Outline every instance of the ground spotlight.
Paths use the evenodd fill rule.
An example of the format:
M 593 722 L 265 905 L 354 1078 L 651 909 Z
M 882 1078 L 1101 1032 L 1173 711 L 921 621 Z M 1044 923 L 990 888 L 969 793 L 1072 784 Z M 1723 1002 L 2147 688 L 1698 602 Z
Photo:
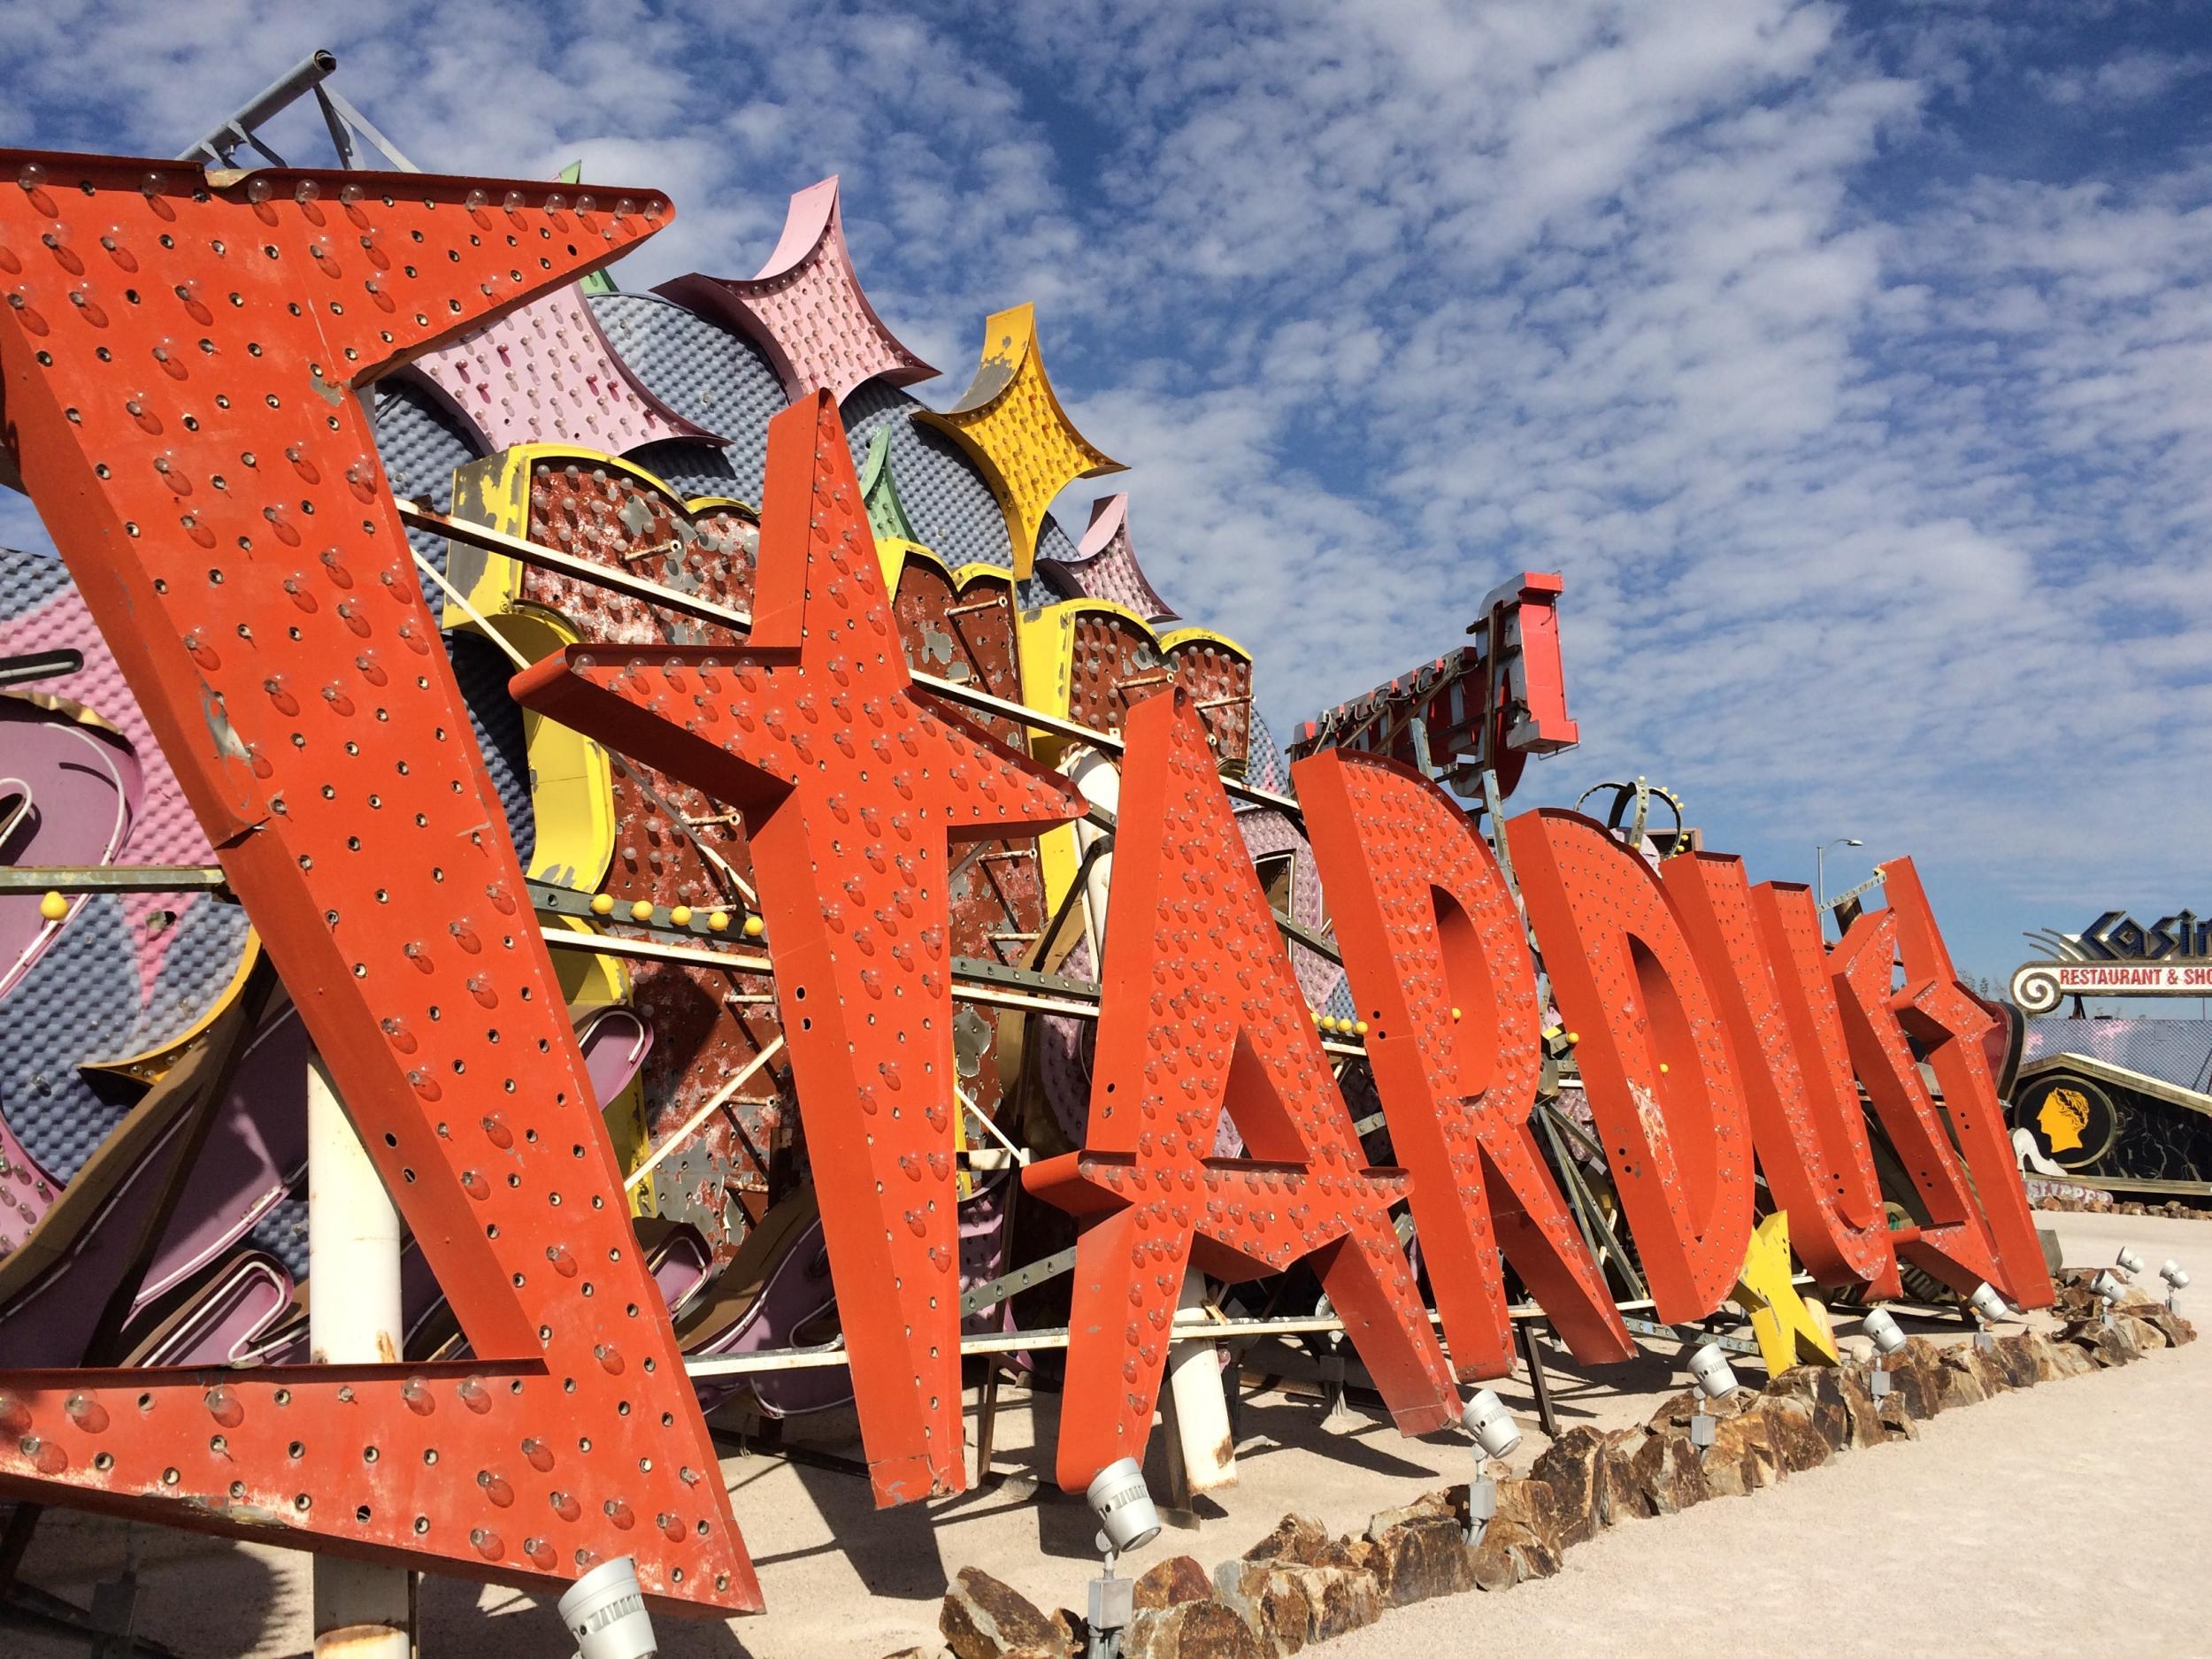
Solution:
M 1862 1321 L 1862 1328 L 1873 1342 L 1878 1354 L 1886 1358 L 1902 1350 L 1908 1343 L 1906 1334 L 1886 1309 L 1878 1307 L 1868 1310 Z
M 2191 1275 L 2176 1260 L 2170 1258 L 2162 1264 L 2159 1276 L 2169 1286 L 2168 1307 L 2171 1310 L 2177 1307 L 2178 1293 L 2191 1283 Z
M 1136 1459 L 1124 1456 L 1097 1473 L 1087 1489 L 1087 1499 L 1101 1525 L 1094 1542 L 1105 1559 L 1101 1578 L 1091 1581 L 1087 1609 L 1089 1659 L 1110 1659 L 1119 1652 L 1120 1633 L 1133 1616 L 1133 1584 L 1113 1571 L 1118 1555 L 1149 1542 L 1161 1532 L 1161 1521 Z
M 1877 1364 L 1870 1378 L 1870 1391 L 1878 1400 L 1890 1392 L 1891 1381 L 1887 1363 L 1890 1357 L 1903 1350 L 1907 1345 L 1906 1334 L 1886 1308 L 1876 1307 L 1868 1310 L 1862 1318 L 1862 1328 L 1874 1344 L 1878 1357 Z
M 643 1603 L 632 1556 L 619 1556 L 603 1563 L 572 1584 L 558 1601 L 558 1612 L 577 1647 L 578 1659 L 652 1659 L 659 1651 L 650 1619 Z
M 2124 1273 L 2131 1277 L 2145 1270 L 2145 1259 L 2139 1252 L 2131 1247 L 2123 1247 L 2116 1257 L 2116 1265 Z
M 1717 1343 L 1709 1340 L 1695 1350 L 1687 1361 L 1687 1368 L 1701 1392 L 1708 1400 L 1717 1401 L 1732 1394 L 1739 1386 L 1738 1379 L 1725 1354 Z
M 1463 1411 L 1463 1420 L 1474 1442 L 1476 1470 L 1469 1488 L 1469 1517 L 1464 1537 L 1470 1545 L 1479 1542 L 1488 1523 L 1496 1515 L 1497 1490 L 1495 1482 L 1486 1471 L 1489 1459 L 1508 1457 L 1521 1443 L 1523 1433 L 1496 1392 L 1486 1387 L 1478 1389 Z
M 1484 1459 L 1509 1457 L 1522 1441 L 1521 1431 L 1499 1396 L 1487 1387 L 1478 1390 L 1467 1406 L 1463 1418 Z
M 1993 1346 L 1993 1334 L 1985 1327 L 2009 1317 L 2011 1311 L 2002 1295 L 1989 1282 L 1984 1281 L 1978 1286 L 1968 1300 L 1967 1306 L 1982 1325 L 1975 1333 L 1976 1347 L 1987 1348 Z
M 1134 1458 L 1125 1456 L 1105 1467 L 1088 1486 L 1086 1496 L 1101 1525 L 1095 1545 L 1110 1559 L 1151 1541 L 1161 1531 L 1161 1520 L 1144 1481 L 1141 1467 Z

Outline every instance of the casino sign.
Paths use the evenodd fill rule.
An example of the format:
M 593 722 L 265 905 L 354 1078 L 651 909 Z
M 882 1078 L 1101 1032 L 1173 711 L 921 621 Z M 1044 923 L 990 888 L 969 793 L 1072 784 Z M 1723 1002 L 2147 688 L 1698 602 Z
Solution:
M 2201 920 L 2186 909 L 2146 926 L 2124 911 L 2108 910 L 2076 936 L 2045 930 L 2027 936 L 2051 952 L 2049 958 L 2024 963 L 2012 975 L 2011 999 L 2030 1017 L 2052 1012 L 2067 995 L 2212 995 L 2212 920 Z

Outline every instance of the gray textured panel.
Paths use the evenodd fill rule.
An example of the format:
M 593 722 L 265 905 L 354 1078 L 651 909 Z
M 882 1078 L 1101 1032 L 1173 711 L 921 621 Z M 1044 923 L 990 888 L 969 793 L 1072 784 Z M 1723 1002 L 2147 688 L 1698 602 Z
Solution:
M 758 480 L 742 476 L 727 451 L 692 442 L 668 441 L 640 446 L 626 457 L 662 480 L 685 499 L 712 495 L 733 497 L 758 508 L 759 497 Z
M 919 541 L 955 568 L 973 562 L 1012 569 L 1013 564 L 1003 514 L 980 475 L 956 446 L 936 430 L 914 425 L 910 416 L 921 404 L 902 390 L 873 381 L 857 389 L 845 403 L 842 411 L 857 466 L 864 458 L 870 439 L 878 426 L 887 427 L 892 434 L 888 464 L 902 504 Z M 1048 545 L 1067 546 L 1064 534 L 1052 544 L 1055 526 L 1044 536 Z
M 307 1228 L 308 1223 L 307 1204 L 301 1199 L 288 1198 L 279 1202 L 247 1235 L 246 1245 L 276 1257 L 297 1283 L 306 1279 L 308 1272 Z
M 71 580 L 63 561 L 54 554 L 0 548 L 0 617 L 19 616 L 49 601 L 69 586 Z
M 127 1053 L 134 1017 L 134 988 L 119 983 L 117 971 L 134 960 L 119 898 L 104 895 L 85 902 L 27 978 L 16 986 L 4 1002 L 7 1039 L 0 1044 L 0 1111 L 30 1155 L 53 1177 L 66 1181 L 125 1113 L 94 1093 L 76 1068 L 88 1056 Z
M 376 389 L 376 426 L 379 453 L 396 493 L 425 498 L 440 512 L 449 511 L 454 468 L 480 457 L 477 437 L 445 408 L 435 395 L 405 379 L 394 379 L 380 383 Z M 443 537 L 419 530 L 409 531 L 410 543 L 443 573 L 448 545 Z
M 2037 1059 L 2066 1053 L 2078 1053 L 2200 1093 L 2212 1092 L 2212 1022 L 2170 1018 L 2077 1019 L 2055 1016 L 2028 1019 L 2023 1059 Z
M 1051 514 L 1048 513 L 1041 528 L 1036 557 L 1040 560 L 1047 559 L 1070 561 L 1079 557 L 1079 549 Z
M 518 857 L 526 869 L 534 850 L 534 821 L 522 711 L 508 694 L 507 685 L 513 670 L 506 656 L 488 641 L 472 634 L 447 634 L 446 643 L 477 741 L 505 817 Z
M 81 1062 L 120 1059 L 172 1041 L 200 1018 L 232 976 L 244 946 L 248 923 L 240 906 L 202 899 L 182 909 L 145 1009 L 138 1009 L 139 983 L 122 899 L 105 895 L 87 900 L 28 976 L 10 993 L 4 1003 L 5 1041 L 0 1043 L 0 1111 L 35 1158 L 58 1179 L 68 1179 L 125 1113 L 101 1097 L 77 1071 Z
M 691 493 L 730 494 L 757 504 L 764 467 L 767 420 L 787 405 L 781 381 L 765 357 L 752 342 L 672 302 L 651 294 L 617 294 L 590 296 L 594 315 L 612 348 L 647 389 L 674 411 L 730 440 L 723 453 L 735 486 L 718 481 Z M 695 469 L 701 465 L 701 447 L 694 445 L 684 464 Z

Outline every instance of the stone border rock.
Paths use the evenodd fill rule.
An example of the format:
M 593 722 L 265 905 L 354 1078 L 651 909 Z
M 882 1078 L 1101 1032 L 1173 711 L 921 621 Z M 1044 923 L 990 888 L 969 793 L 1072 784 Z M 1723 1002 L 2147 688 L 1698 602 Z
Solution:
M 2093 1197 L 2077 1197 L 2071 1193 L 2052 1193 L 2031 1203 L 2031 1210 L 2056 1210 L 2062 1215 L 2147 1215 L 2173 1221 L 2212 1221 L 2212 1210 L 2172 1198 L 2164 1203 L 2137 1203 L 2134 1199 L 2106 1199 L 2101 1203 Z
M 2130 1363 L 2147 1353 L 2195 1340 L 2192 1324 L 2133 1288 L 2106 1323 L 2088 1284 L 2095 1271 L 2069 1268 L 2056 1274 L 2058 1331 L 2009 1334 L 1985 1349 L 1968 1343 L 1942 1348 L 1916 1336 L 1889 1363 L 1890 1391 L 1877 1400 L 1868 1363 L 1797 1368 L 1709 1408 L 1721 1421 L 1702 1459 L 1688 1438 L 1694 1391 L 1671 1395 L 1642 1426 L 1607 1433 L 1580 1426 L 1566 1431 L 1518 1478 L 1496 1463 L 1497 1510 L 1475 1546 L 1464 1542 L 1470 1489 L 1463 1484 L 1373 1516 L 1362 1535 L 1332 1537 L 1318 1521 L 1291 1514 L 1254 1548 L 1208 1572 L 1186 1555 L 1155 1563 L 1134 1583 L 1134 1617 L 1122 1635 L 1122 1659 L 1287 1659 L 1305 1647 L 1374 1623 L 1389 1609 L 1474 1588 L 1493 1593 L 1557 1572 L 1565 1551 L 1626 1520 L 1671 1514 L 1710 1499 L 1747 1494 L 1855 1449 L 1919 1436 L 1920 1421 L 2001 1393 Z M 1063 1609 L 1049 1617 L 991 1575 L 968 1567 L 944 1599 L 939 1625 L 951 1659 L 1080 1659 L 1088 1637 L 1081 1617 Z M 891 1659 L 940 1659 L 918 1647 Z

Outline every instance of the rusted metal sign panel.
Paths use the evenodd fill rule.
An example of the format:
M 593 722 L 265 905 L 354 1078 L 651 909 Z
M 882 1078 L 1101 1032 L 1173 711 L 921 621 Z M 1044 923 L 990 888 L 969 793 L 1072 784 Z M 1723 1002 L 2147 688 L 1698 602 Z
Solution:
M 730 938 L 742 937 L 750 915 L 751 854 L 739 817 L 688 785 L 634 760 L 610 760 L 593 743 L 552 721 L 527 722 L 540 849 L 533 874 L 612 899 L 610 921 L 626 920 L 635 904 L 725 917 Z M 455 486 L 457 516 L 745 613 L 753 604 L 759 527 L 750 507 L 706 497 L 687 503 L 654 475 L 609 456 L 552 446 L 525 446 L 460 469 Z M 631 1002 L 654 1034 L 641 1079 L 647 1139 L 655 1146 L 684 1127 L 772 1041 L 779 1029 L 768 978 L 649 958 L 628 967 Z M 448 571 L 472 608 L 534 659 L 578 641 L 736 644 L 741 635 L 639 597 L 455 541 Z M 769 1204 L 771 1163 L 789 1137 L 790 1104 L 773 1073 L 762 1071 L 695 1127 L 652 1176 L 652 1212 L 697 1225 L 724 1262 Z
M 1018 614 L 1012 578 L 996 566 L 969 565 L 955 573 L 924 548 L 902 548 L 893 599 L 900 635 L 910 669 L 978 687 L 1012 703 L 1023 701 Z M 950 935 L 955 955 L 1010 965 L 1036 965 L 1033 957 L 1047 917 L 1037 839 L 1031 837 L 971 841 L 961 849 L 949 873 Z M 1001 1064 L 999 1021 L 965 1006 L 954 1014 L 956 1067 L 961 1090 L 978 1111 L 995 1118 L 1008 1086 Z M 1010 718 L 972 711 L 964 716 L 978 728 L 1017 751 L 1027 749 L 1027 732 Z
M 1412 1213 L 1455 1368 L 1463 1379 L 1506 1375 L 1515 1360 L 1500 1250 L 1541 1304 L 1579 1360 L 1594 1364 L 1625 1360 L 1633 1350 L 1603 1279 L 1528 1127 L 1541 1065 L 1538 987 L 1519 910 L 1489 848 L 1454 802 L 1410 770 L 1381 757 L 1331 750 L 1297 762 L 1292 774 L 1330 888 L 1336 929 L 1396 1153 L 1413 1172 Z
M 518 700 L 679 778 L 747 816 L 776 974 L 877 1500 L 886 1505 L 965 1488 L 959 1360 L 953 1024 L 947 894 L 948 841 L 1037 833 L 1082 810 L 1071 785 L 914 695 L 841 421 L 820 392 L 772 420 L 754 634 L 745 648 L 572 646 L 515 680 Z
M 549 205 L 543 186 L 396 175 L 265 172 L 223 187 L 172 163 L 0 153 L 0 373 L 23 478 L 275 964 L 303 997 L 299 1011 L 385 1181 L 480 1358 L 466 1367 L 380 1366 L 242 1373 L 90 1372 L 5 1377 L 0 1490 L 547 1587 L 603 1556 L 634 1554 L 648 1593 L 680 1603 L 739 1610 L 759 1600 L 657 1289 L 635 1244 L 589 1079 L 390 495 L 355 385 L 615 257 L 667 217 L 664 198 L 636 191 L 600 212 Z
M 1752 1215 L 1752 1151 L 1747 1118 L 1712 1000 L 1656 874 L 1591 818 L 1546 808 L 1514 818 L 1506 826 L 1511 856 L 1561 1013 L 1580 1038 L 1575 1053 L 1661 1320 L 1675 1322 L 1701 1317 L 1725 1300 L 1740 1268 Z
M 1457 1419 L 1459 1399 L 1388 1213 L 1408 1187 L 1403 1171 L 1369 1169 L 1307 1010 L 1188 695 L 1179 687 L 1139 703 L 1130 717 L 1088 1133 L 1083 1150 L 1030 1166 L 1025 1179 L 1032 1193 L 1093 1221 L 1079 1245 L 1056 1472 L 1063 1487 L 1079 1491 L 1108 1463 L 1142 1453 L 1168 1356 L 1170 1329 L 1190 1268 L 1233 1280 L 1263 1278 L 1308 1257 L 1402 1432 L 1422 1433 Z M 1250 1159 L 1210 1156 L 1225 1110 L 1240 1129 Z

